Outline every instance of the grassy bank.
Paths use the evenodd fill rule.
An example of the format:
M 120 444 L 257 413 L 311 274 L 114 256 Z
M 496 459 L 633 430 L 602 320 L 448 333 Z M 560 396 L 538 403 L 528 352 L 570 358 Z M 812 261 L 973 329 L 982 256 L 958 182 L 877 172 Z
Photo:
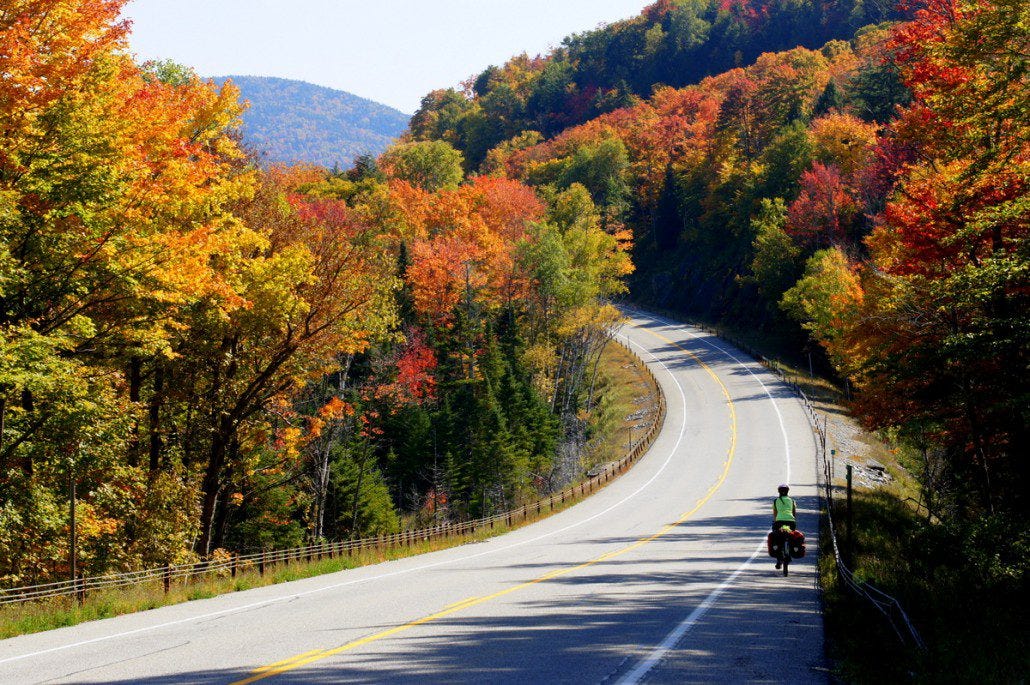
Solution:
M 149 609 L 321 575 L 465 544 L 506 532 L 506 528 L 499 526 L 492 531 L 486 530 L 473 535 L 426 542 L 403 548 L 361 551 L 353 555 L 313 561 L 297 561 L 268 567 L 263 575 L 254 567 L 243 569 L 233 577 L 228 574 L 210 574 L 184 584 L 174 581 L 166 594 L 160 581 L 104 591 L 91 592 L 81 605 L 69 597 L 0 607 L 0 639 Z
M 593 434 L 586 448 L 583 461 L 588 468 L 595 465 L 608 463 L 622 458 L 629 450 L 631 443 L 638 441 L 642 438 L 645 428 L 654 418 L 650 412 L 657 401 L 658 391 L 640 360 L 620 344 L 611 341 L 603 351 L 600 371 L 595 390 L 596 403 L 592 410 L 591 430 Z
M 1013 544 L 1023 525 L 995 518 L 964 526 L 928 522 L 894 492 L 857 490 L 853 499 L 855 538 L 852 566 L 856 576 L 898 599 L 925 640 L 926 652 L 901 644 L 881 614 L 841 585 L 833 568 L 832 550 L 824 548 L 820 564 L 830 656 L 836 661 L 838 675 L 847 682 L 971 682 L 1008 683 L 1025 682 L 1030 666 L 1027 638 L 1025 573 L 1027 556 L 1026 542 Z
M 410 546 L 384 549 L 362 550 L 348 556 L 310 561 L 299 560 L 266 568 L 263 574 L 254 566 L 240 569 L 233 577 L 227 570 L 222 575 L 209 574 L 187 583 L 172 582 L 167 594 L 161 581 L 89 593 L 81 605 L 74 598 L 63 597 L 26 603 L 0 606 L 0 639 L 56 628 L 269 585 L 301 579 L 444 549 L 487 539 L 529 524 L 574 505 L 584 497 L 569 497 L 564 503 L 556 502 L 553 507 L 546 506 L 510 527 L 500 522 L 489 528 L 480 528 L 474 534 L 419 542 Z M 657 391 L 640 361 L 619 344 L 608 344 L 603 352 L 596 395 L 599 399 L 592 427 L 593 435 L 584 458 L 587 466 L 615 461 L 625 454 L 631 440 L 640 440 L 643 432 L 639 427 L 641 420 L 652 420 L 654 416 L 641 417 L 657 399 Z

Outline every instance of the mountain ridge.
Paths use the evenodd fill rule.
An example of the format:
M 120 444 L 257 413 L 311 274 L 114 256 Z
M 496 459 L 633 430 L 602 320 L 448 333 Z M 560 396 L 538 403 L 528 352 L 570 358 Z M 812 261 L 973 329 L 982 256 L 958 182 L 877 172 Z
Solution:
M 266 76 L 230 74 L 208 77 L 217 83 L 229 80 L 241 90 L 241 98 L 250 104 L 243 116 L 243 135 L 245 143 L 257 151 L 263 162 L 270 164 L 312 163 L 327 167 L 348 167 L 359 154 L 379 155 L 397 137 L 406 130 L 410 116 L 385 104 L 345 91 L 300 80 Z

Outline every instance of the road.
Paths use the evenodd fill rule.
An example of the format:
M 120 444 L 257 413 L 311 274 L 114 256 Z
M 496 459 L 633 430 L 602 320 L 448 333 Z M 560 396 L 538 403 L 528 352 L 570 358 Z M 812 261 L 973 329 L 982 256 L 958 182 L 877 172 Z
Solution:
M 650 316 L 634 314 L 619 333 L 653 369 L 667 396 L 668 418 L 650 451 L 628 473 L 582 503 L 538 523 L 487 541 L 373 566 L 0 641 L 0 683 L 93 683 L 408 682 L 558 682 L 591 683 L 767 681 L 826 682 L 821 607 L 815 568 L 818 501 L 814 439 L 799 402 L 767 370 L 715 337 Z M 788 579 L 776 572 L 763 547 L 777 483 L 790 480 L 799 510 L 799 527 L 808 533 L 810 556 L 793 564 Z

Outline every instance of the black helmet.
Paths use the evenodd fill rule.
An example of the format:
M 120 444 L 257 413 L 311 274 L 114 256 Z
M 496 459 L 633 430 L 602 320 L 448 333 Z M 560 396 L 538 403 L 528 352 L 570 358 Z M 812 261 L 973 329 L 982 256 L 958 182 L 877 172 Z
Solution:
M 789 487 L 787 484 L 783 483 L 778 486 L 778 490 L 781 495 L 786 495 L 789 491 Z

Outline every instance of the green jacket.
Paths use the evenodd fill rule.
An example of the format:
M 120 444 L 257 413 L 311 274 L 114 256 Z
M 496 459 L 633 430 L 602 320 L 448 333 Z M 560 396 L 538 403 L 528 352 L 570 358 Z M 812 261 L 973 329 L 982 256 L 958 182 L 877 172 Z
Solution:
M 785 496 L 780 496 L 775 499 L 773 503 L 774 518 L 774 522 L 784 521 L 785 522 L 796 522 L 796 506 L 792 498 Z

